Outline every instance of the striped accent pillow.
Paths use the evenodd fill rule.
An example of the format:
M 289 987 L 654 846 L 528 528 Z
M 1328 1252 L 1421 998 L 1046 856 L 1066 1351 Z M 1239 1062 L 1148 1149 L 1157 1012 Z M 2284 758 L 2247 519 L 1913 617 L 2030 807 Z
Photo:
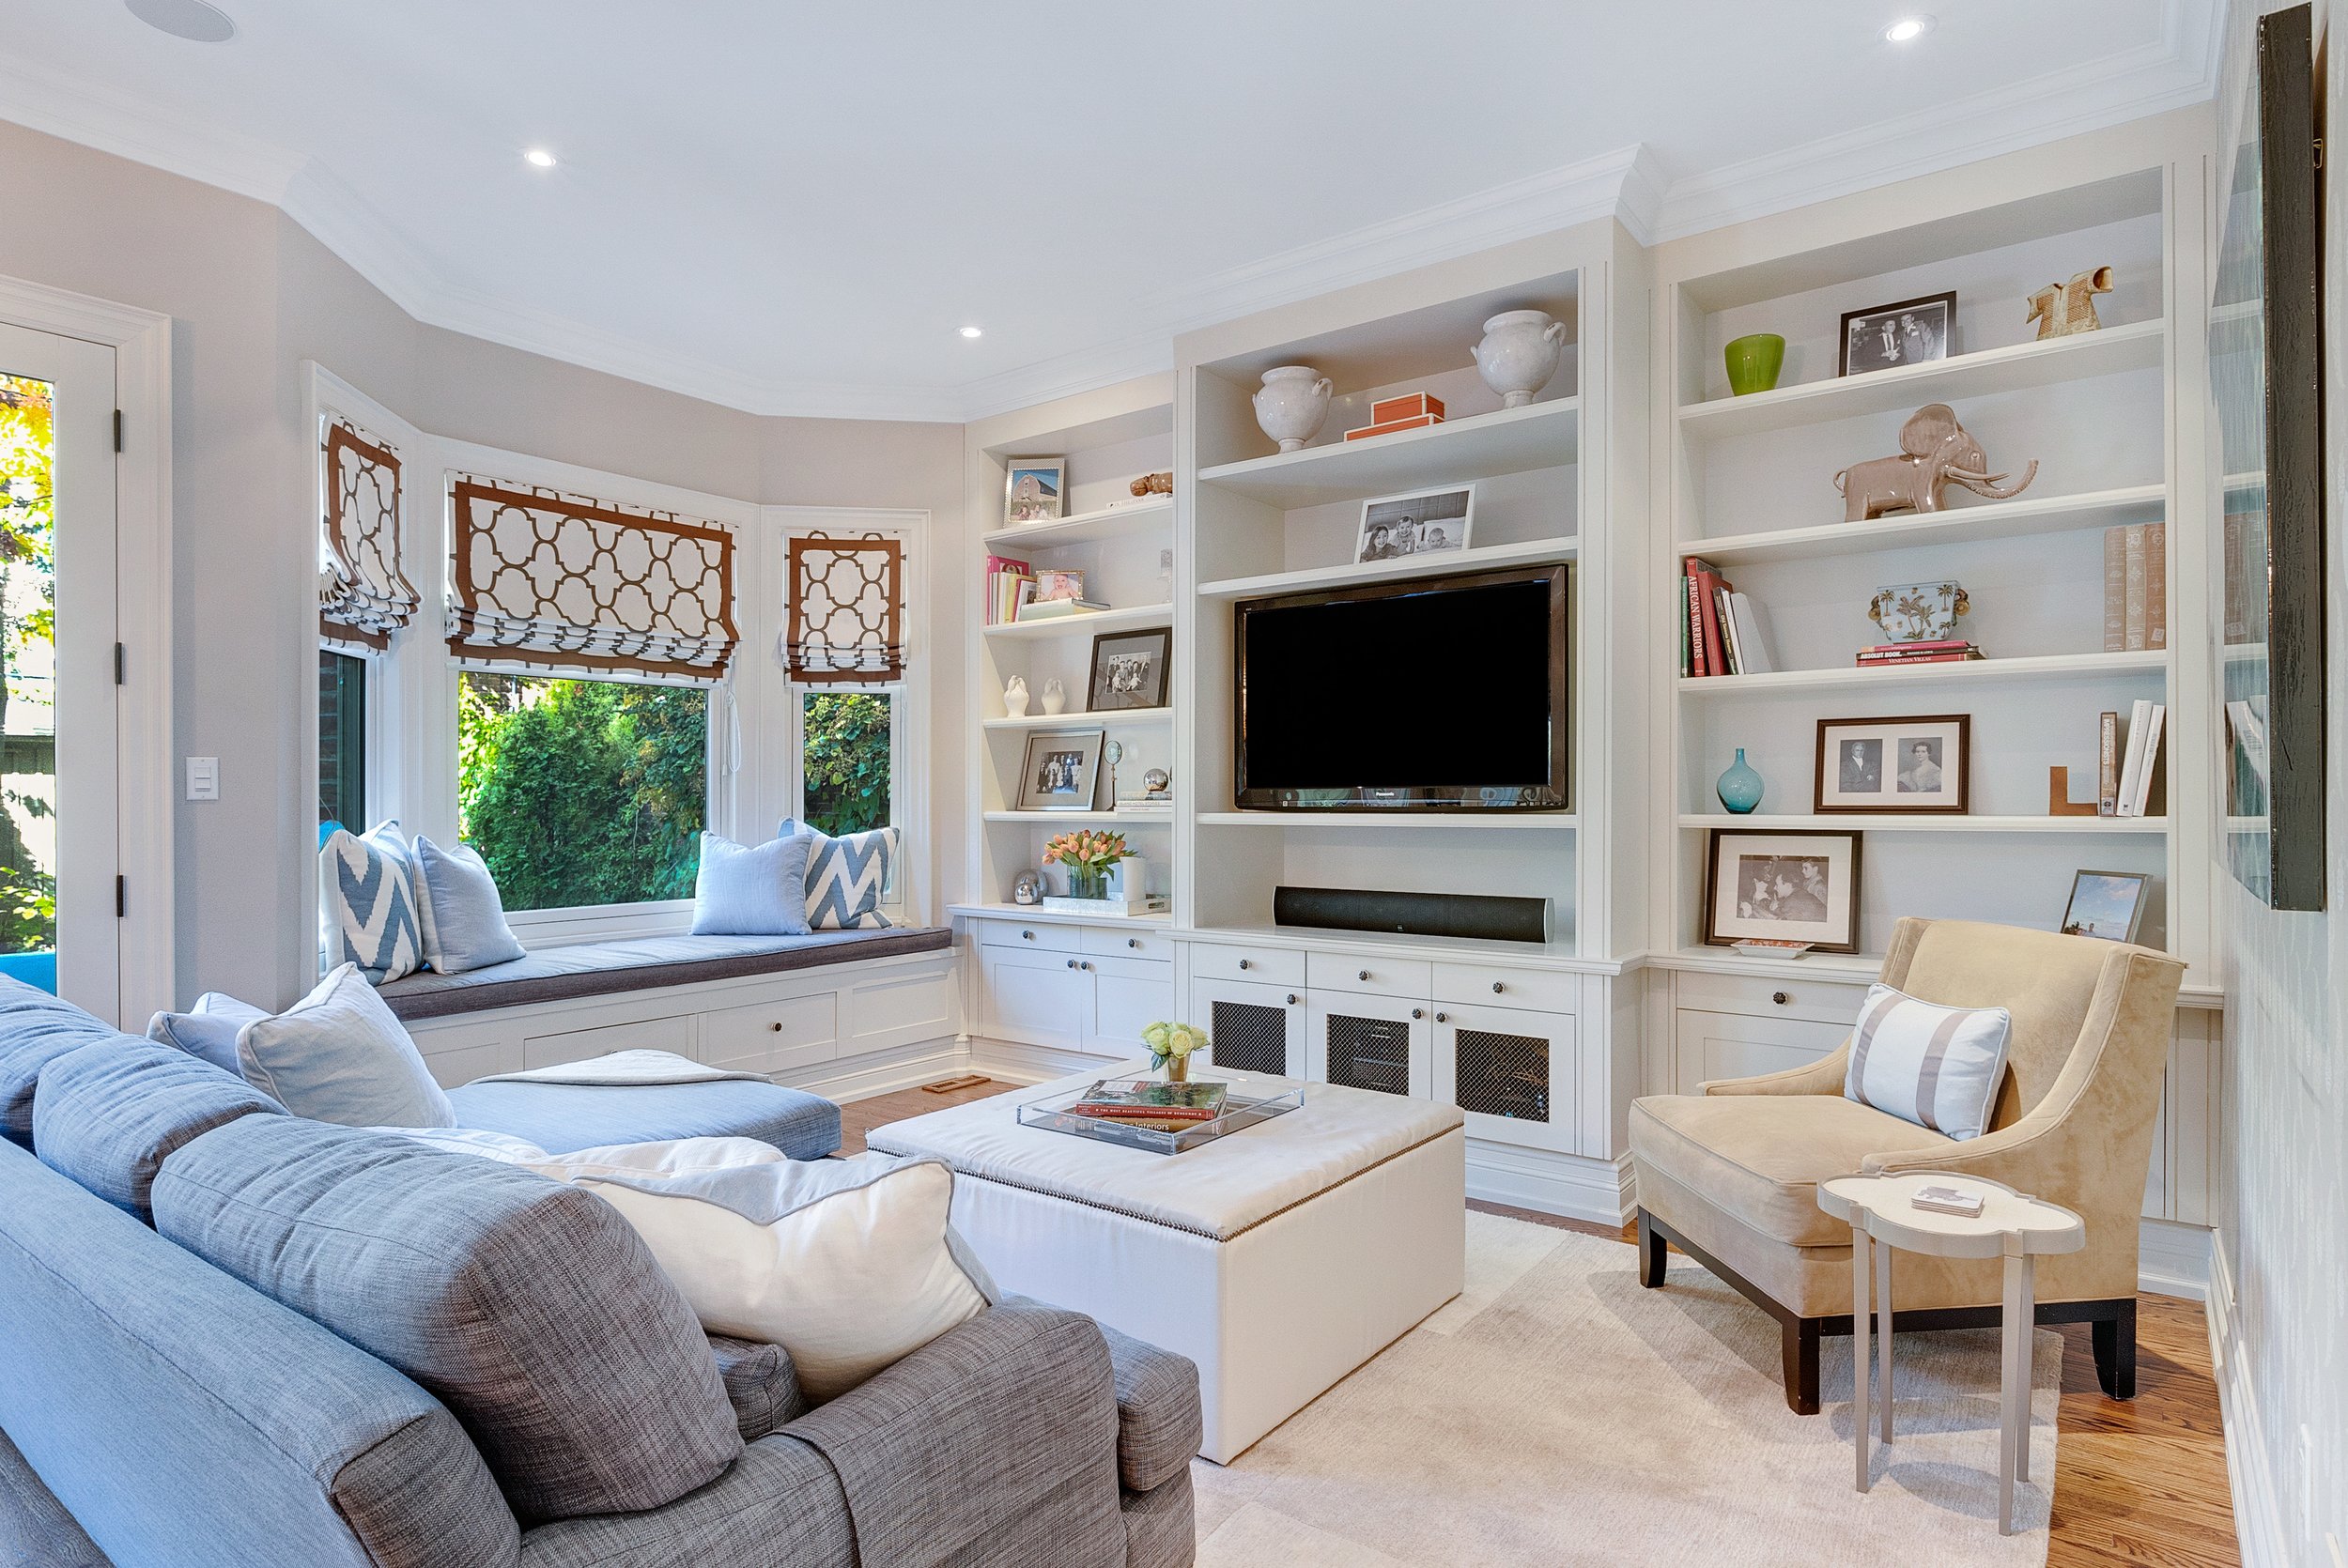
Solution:
M 1985 1133 L 2004 1068 L 2013 1019 L 2007 1008 L 1953 1008 L 1920 1000 L 1879 982 L 1871 986 L 1852 1038 L 1845 1090 L 1845 1097 L 1961 1142 Z
M 879 910 L 896 852 L 896 828 L 886 827 L 836 838 L 785 817 L 778 827 L 779 839 L 803 833 L 812 839 L 807 862 L 806 885 L 808 923 L 811 930 L 892 928 L 892 922 Z

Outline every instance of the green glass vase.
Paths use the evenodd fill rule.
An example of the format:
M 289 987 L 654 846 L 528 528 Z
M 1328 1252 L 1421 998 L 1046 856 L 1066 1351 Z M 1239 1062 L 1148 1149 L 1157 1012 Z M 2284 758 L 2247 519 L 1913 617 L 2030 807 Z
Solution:
M 1725 345 L 1724 356 L 1727 377 L 1733 394 L 1738 396 L 1773 390 L 1783 366 L 1785 341 L 1780 334 L 1759 333 L 1739 337 Z

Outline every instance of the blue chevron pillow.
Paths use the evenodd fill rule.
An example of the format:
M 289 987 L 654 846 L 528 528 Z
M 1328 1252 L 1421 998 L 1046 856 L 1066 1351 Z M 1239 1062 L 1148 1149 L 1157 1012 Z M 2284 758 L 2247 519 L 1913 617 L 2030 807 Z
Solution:
M 778 838 L 805 834 L 814 840 L 809 854 L 806 881 L 810 930 L 889 929 L 893 924 L 878 908 L 889 881 L 896 850 L 896 828 L 888 827 L 835 838 L 786 817 L 779 825 Z
M 338 828 L 321 849 L 321 915 L 327 954 L 333 963 L 352 962 L 370 984 L 380 985 L 419 969 L 422 964 L 422 944 L 415 908 L 408 847 L 399 837 L 397 822 L 385 822 L 363 838 Z

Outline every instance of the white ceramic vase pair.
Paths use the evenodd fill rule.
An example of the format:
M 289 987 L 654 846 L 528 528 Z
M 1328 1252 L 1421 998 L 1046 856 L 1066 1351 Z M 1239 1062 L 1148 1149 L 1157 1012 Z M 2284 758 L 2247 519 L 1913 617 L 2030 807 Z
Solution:
M 1503 312 L 1486 320 L 1484 335 L 1474 350 L 1477 369 L 1488 386 L 1502 396 L 1504 408 L 1527 406 L 1556 372 L 1562 357 L 1566 325 L 1537 309 Z M 1259 426 L 1286 453 L 1300 450 L 1324 424 L 1333 392 L 1332 381 L 1308 365 L 1291 364 L 1266 371 L 1252 401 Z
M 1006 715 L 1014 718 L 1027 716 L 1030 701 L 1030 693 L 1024 677 L 1014 675 L 1008 681 L 1004 694 Z M 1043 712 L 1047 715 L 1057 715 L 1065 710 L 1067 699 L 1064 684 L 1056 678 L 1045 681 L 1042 700 Z

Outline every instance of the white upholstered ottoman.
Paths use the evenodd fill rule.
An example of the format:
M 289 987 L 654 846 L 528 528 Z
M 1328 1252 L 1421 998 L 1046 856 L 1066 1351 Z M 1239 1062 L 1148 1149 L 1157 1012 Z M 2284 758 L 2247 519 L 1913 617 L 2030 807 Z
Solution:
M 1101 1076 L 1139 1075 L 1146 1063 L 1019 1090 L 873 1130 L 866 1140 L 874 1150 L 940 1157 L 958 1172 L 952 1221 L 1003 1289 L 1089 1314 L 1126 1333 L 1193 1359 L 1200 1372 L 1206 1459 L 1226 1463 L 1458 1294 L 1463 1286 L 1465 1222 L 1463 1114 L 1454 1106 L 1320 1084 L 1308 1084 L 1304 1108 L 1179 1155 L 1166 1156 L 1017 1124 L 1016 1105 L 1078 1090 Z M 1293 1082 L 1214 1068 L 1212 1074 L 1260 1094 Z

